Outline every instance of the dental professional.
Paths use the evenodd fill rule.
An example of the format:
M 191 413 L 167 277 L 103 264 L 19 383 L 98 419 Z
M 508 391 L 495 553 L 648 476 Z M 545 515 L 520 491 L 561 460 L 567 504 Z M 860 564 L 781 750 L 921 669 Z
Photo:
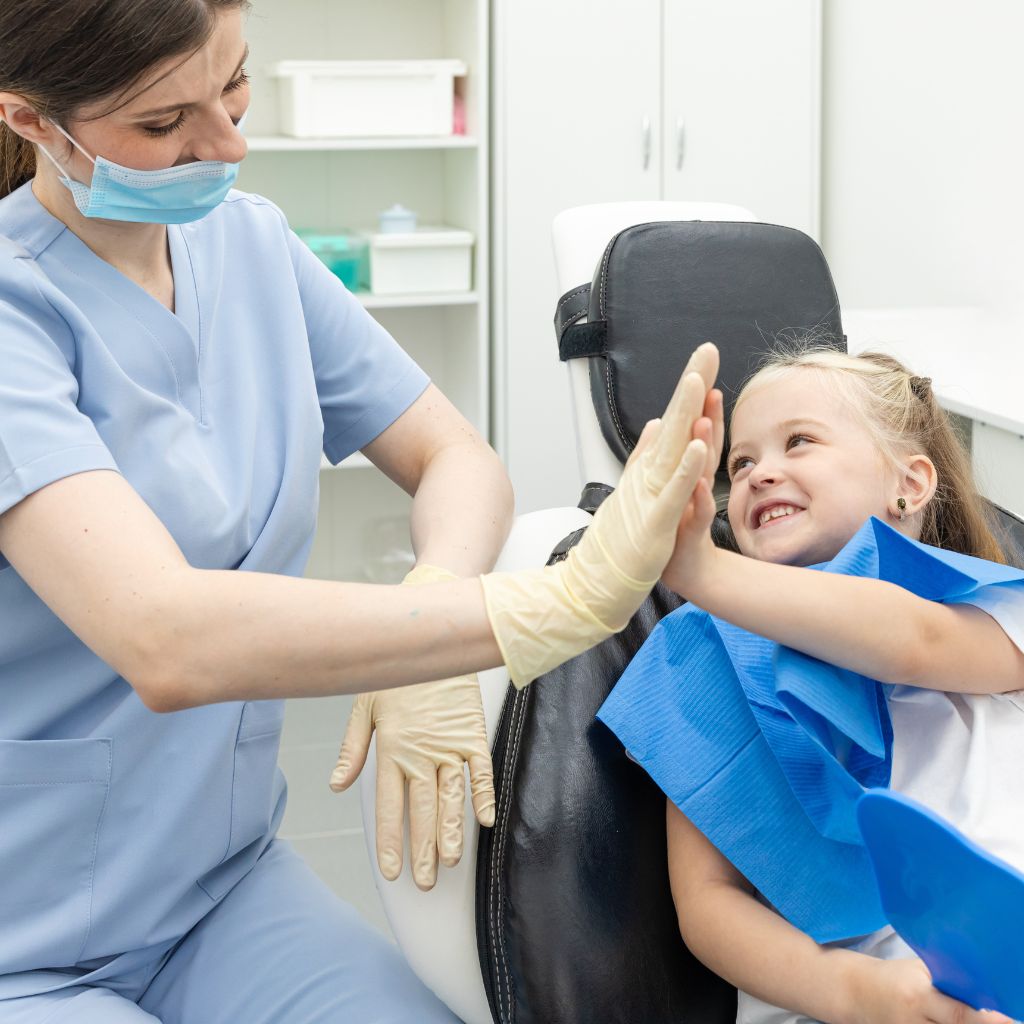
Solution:
M 286 799 L 276 759 L 285 698 L 362 691 L 334 784 L 349 785 L 376 729 L 379 754 L 380 859 L 392 876 L 401 867 L 404 788 L 408 782 L 413 869 L 420 885 L 432 884 L 437 860 L 458 860 L 467 763 L 479 818 L 494 819 L 490 762 L 475 671 L 505 662 L 520 685 L 623 627 L 669 561 L 679 520 L 707 459 L 717 353 L 699 348 L 661 421 L 649 425 L 617 488 L 566 562 L 521 573 L 488 573 L 511 523 L 510 484 L 495 455 L 388 335 L 292 234 L 275 205 L 230 189 L 247 146 L 238 128 L 248 106 L 242 0 L 6 0 L 0 7 L 0 809 L 0 1024 L 450 1023 L 455 1018 L 415 978 L 397 951 L 332 894 L 276 834 Z M 301 579 L 315 524 L 320 452 L 336 462 L 358 449 L 411 494 L 416 586 L 387 587 Z

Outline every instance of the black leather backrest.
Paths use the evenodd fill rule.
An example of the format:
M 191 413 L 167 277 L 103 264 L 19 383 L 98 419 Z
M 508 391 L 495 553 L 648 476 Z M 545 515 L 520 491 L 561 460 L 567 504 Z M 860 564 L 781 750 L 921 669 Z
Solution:
M 792 228 L 760 223 L 669 221 L 633 226 L 619 233 L 609 244 L 591 285 L 588 322 L 604 322 L 604 355 L 590 357 L 591 394 L 605 440 L 621 461 L 625 461 L 647 420 L 661 415 L 690 353 L 706 340 L 716 343 L 722 356 L 719 384 L 725 395 L 727 421 L 736 395 L 774 341 L 807 334 L 845 350 L 839 303 L 828 266 L 817 244 L 808 236 Z
M 667 874 L 664 795 L 644 771 L 628 759 L 620 743 L 594 716 L 615 682 L 659 619 L 682 603 L 679 597 L 659 585 L 624 630 L 518 692 L 510 686 L 493 750 L 498 805 L 494 829 L 481 829 L 477 861 L 477 932 L 482 971 L 495 1022 L 509 1024 L 734 1024 L 737 993 L 694 958 L 680 937 Z M 592 510 L 610 488 L 589 484 L 582 506 Z M 563 557 L 581 530 L 558 546 L 552 560 Z

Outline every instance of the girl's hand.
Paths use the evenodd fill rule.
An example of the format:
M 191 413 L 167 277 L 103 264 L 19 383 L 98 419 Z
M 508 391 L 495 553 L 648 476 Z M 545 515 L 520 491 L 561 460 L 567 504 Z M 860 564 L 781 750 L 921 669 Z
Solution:
M 707 395 L 702 417 L 694 424 L 693 437 L 705 442 L 707 453 L 704 471 L 682 516 L 677 531 L 675 548 L 662 578 L 664 583 L 677 593 L 699 604 L 698 598 L 704 581 L 713 573 L 717 551 L 712 541 L 710 529 L 716 512 L 713 487 L 724 439 L 723 395 L 721 391 L 713 388 Z
M 942 993 L 934 987 L 927 967 L 920 959 L 882 960 L 863 955 L 851 979 L 849 1003 L 851 1013 L 844 1019 L 851 1024 L 1013 1024 L 1011 1019 L 998 1012 L 976 1010 Z

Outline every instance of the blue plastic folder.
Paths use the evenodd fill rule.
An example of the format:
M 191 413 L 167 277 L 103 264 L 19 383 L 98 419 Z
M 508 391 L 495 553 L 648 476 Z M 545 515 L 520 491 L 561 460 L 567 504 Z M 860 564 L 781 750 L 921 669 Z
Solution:
M 892 729 L 882 684 L 770 642 L 688 605 L 661 620 L 597 713 L 666 794 L 784 917 L 822 943 L 866 935 L 887 923 L 856 817 L 856 805 L 865 788 L 888 786 L 891 768 Z M 964 601 L 983 587 L 1024 581 L 1022 571 L 914 542 L 872 517 L 833 560 L 815 569 L 889 581 L 933 601 Z
M 988 853 L 929 810 L 904 796 L 887 791 L 868 791 L 858 803 L 858 817 L 877 880 L 882 904 L 892 926 L 929 967 L 936 988 L 977 1009 L 993 1009 L 1019 1020 L 1024 1018 L 1024 958 L 1019 944 L 1024 913 L 1024 874 Z

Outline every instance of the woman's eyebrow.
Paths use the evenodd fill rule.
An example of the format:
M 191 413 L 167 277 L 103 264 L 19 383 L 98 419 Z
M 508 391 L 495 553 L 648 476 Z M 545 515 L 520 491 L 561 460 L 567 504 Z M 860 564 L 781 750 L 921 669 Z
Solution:
M 177 103 L 168 105 L 132 115 L 136 119 L 144 119 L 184 110 L 188 110 L 198 106 L 196 101 Z M 249 55 L 249 48 L 247 44 L 244 51 L 234 71 L 230 77 L 227 84 L 236 79 Z

